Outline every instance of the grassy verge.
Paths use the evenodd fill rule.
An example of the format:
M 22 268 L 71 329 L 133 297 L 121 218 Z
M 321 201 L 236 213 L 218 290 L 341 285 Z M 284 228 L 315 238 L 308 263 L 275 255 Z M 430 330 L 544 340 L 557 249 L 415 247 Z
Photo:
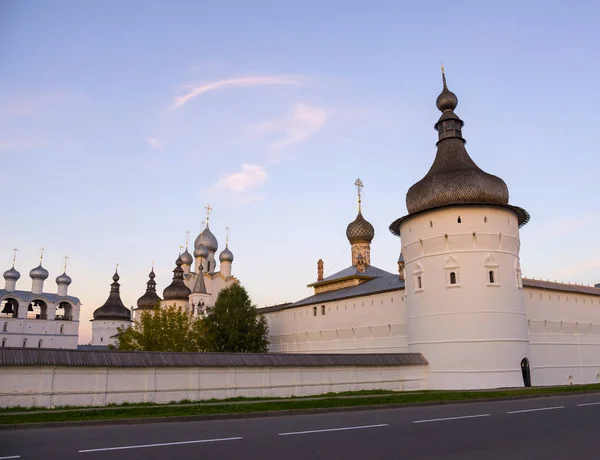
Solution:
M 132 419 L 140 418 L 224 414 L 309 409 L 372 406 L 434 402 L 445 402 L 513 397 L 565 395 L 571 393 L 600 391 L 600 384 L 575 386 L 479 391 L 425 391 L 417 393 L 404 393 L 370 394 L 363 392 L 355 392 L 335 395 L 323 395 L 317 399 L 311 398 L 262 399 L 251 404 L 249 400 L 231 401 L 227 404 L 212 404 L 208 401 L 191 404 L 178 404 L 159 406 L 138 405 L 116 406 L 109 409 L 79 408 L 67 411 L 57 411 L 49 410 L 35 413 L 5 414 L 0 417 L 0 424 L 10 424 L 99 420 Z M 361 398 L 350 397 L 361 393 Z

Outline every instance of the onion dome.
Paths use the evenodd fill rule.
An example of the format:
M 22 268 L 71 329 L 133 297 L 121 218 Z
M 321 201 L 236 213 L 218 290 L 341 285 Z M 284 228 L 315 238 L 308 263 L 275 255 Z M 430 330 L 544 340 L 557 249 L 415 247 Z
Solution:
M 185 250 L 180 256 L 183 265 L 191 265 L 193 262 L 193 258 L 191 254 L 189 253 L 187 247 Z
M 208 222 L 205 229 L 200 233 L 196 239 L 194 244 L 195 250 L 198 250 L 201 245 L 205 246 L 209 252 L 215 253 L 218 248 L 218 243 L 216 237 L 212 233 L 209 228 Z
M 117 272 L 113 276 L 113 283 L 111 283 L 111 290 L 108 298 L 102 306 L 95 310 L 93 314 L 94 320 L 110 320 L 131 321 L 131 311 L 125 307 L 120 297 L 120 285 L 118 282 L 120 278 Z
M 219 260 L 221 263 L 226 262 L 233 262 L 234 258 L 233 254 L 229 249 L 227 244 L 226 247 L 219 255 Z
M 29 276 L 33 279 L 39 279 L 44 280 L 48 278 L 49 274 L 49 273 L 46 269 L 42 267 L 41 262 L 38 266 L 30 271 Z
M 467 153 L 465 146 L 466 142 L 462 135 L 463 121 L 453 112 L 459 102 L 457 96 L 448 89 L 445 75 L 442 67 L 443 89 L 436 102 L 437 108 L 443 113 L 434 127 L 438 133 L 437 152 L 433 164 L 425 176 L 407 190 L 406 203 L 409 215 L 446 206 L 459 205 L 485 205 L 509 208 L 517 214 L 520 227 L 529 221 L 529 215 L 524 209 L 509 205 L 509 192 L 506 183 L 500 178 L 481 170 Z M 397 220 L 389 226 L 392 233 L 399 235 L 399 225 L 407 216 Z
M 191 292 L 189 288 L 185 285 L 183 277 L 184 272 L 182 268 L 181 269 L 182 261 L 181 256 L 176 261 L 176 267 L 173 271 L 174 274 L 172 283 L 167 287 L 163 290 L 163 296 L 164 300 L 187 300 Z
M 56 284 L 59 285 L 63 284 L 64 285 L 69 285 L 73 282 L 72 281 L 71 277 L 66 274 L 66 272 L 62 272 L 64 273 L 60 275 L 56 278 Z
M 363 217 L 360 210 L 355 220 L 348 225 L 346 231 L 346 235 L 348 239 L 351 244 L 362 242 L 370 243 L 373 239 L 375 234 L 374 227 Z
M 203 245 L 201 244 L 195 248 L 194 253 L 194 257 L 200 257 L 204 259 L 206 259 L 209 257 L 209 253 L 208 249 Z
M 149 279 L 147 283 L 147 287 L 146 291 L 137 301 L 137 305 L 138 309 L 154 309 L 161 300 L 156 291 L 156 283 L 154 279 L 156 275 L 153 270 L 153 268 L 149 275 Z
M 14 280 L 16 281 L 20 279 L 20 274 L 13 266 L 12 268 L 4 272 L 3 276 L 5 280 Z

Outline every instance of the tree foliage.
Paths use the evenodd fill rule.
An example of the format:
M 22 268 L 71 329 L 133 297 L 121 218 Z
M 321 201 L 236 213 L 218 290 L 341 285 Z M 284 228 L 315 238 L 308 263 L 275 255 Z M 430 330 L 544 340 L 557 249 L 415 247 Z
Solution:
M 119 328 L 116 348 L 120 350 L 139 351 L 204 352 L 204 326 L 202 318 L 196 317 L 192 313 L 172 305 L 165 307 L 155 307 L 153 311 L 144 311 L 141 315 L 140 319 L 127 328 Z
M 219 294 L 214 306 L 210 311 L 205 320 L 205 337 L 206 351 L 221 352 L 254 352 L 258 353 L 267 351 L 269 342 L 268 337 L 268 328 L 266 320 L 257 310 L 244 287 L 236 283 L 222 290 Z

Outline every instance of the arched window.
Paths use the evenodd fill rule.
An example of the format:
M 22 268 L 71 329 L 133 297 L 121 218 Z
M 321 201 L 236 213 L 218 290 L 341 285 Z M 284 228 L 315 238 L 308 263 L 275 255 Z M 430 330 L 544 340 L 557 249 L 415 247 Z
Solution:
M 23 341 L 23 348 L 25 348 L 27 344 L 27 339 L 26 337 Z
M 317 308 L 315 305 L 313 308 L 313 316 L 315 316 L 316 318 L 317 314 Z
M 456 273 L 454 272 L 450 272 L 450 283 L 451 285 L 455 285 L 456 283 Z
M 38 348 L 41 348 L 42 347 L 43 339 L 40 339 L 38 342 Z
M 495 275 L 493 270 L 489 270 L 489 274 L 488 272 L 489 278 L 489 282 L 492 284 L 496 283 L 495 282 Z
M 417 276 L 417 289 L 422 289 L 422 280 L 421 276 Z
M 6 343 L 6 338 L 3 338 L 2 341 L 2 348 L 4 348 Z
M 324 315 L 326 314 L 326 309 L 325 305 L 322 305 L 321 308 L 321 314 Z
M 458 216 L 457 223 L 459 223 L 459 225 L 462 221 L 460 216 Z

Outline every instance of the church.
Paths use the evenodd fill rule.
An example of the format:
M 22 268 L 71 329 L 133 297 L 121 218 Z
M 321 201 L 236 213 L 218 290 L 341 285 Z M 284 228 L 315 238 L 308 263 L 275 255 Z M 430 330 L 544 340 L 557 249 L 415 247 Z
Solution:
M 421 353 L 428 363 L 427 384 L 428 389 L 459 389 L 600 383 L 600 283 L 593 287 L 523 278 L 521 273 L 519 230 L 531 219 L 527 211 L 509 203 L 509 189 L 502 179 L 480 169 L 467 152 L 462 131 L 464 123 L 455 112 L 459 98 L 449 90 L 442 68 L 443 89 L 435 104 L 442 114 L 434 125 L 438 135 L 437 152 L 430 170 L 407 191 L 406 199 L 407 214 L 391 223 L 389 230 L 400 239 L 397 273 L 386 272 L 372 264 L 369 250 L 376 231 L 362 214 L 361 191 L 363 184 L 358 179 L 358 216 L 347 227 L 346 236 L 351 247 L 351 266 L 324 278 L 324 262 L 318 260 L 316 281 L 307 286 L 314 288 L 314 294 L 302 300 L 260 309 L 268 321 L 272 353 Z
M 92 323 L 92 339 L 90 345 L 105 347 L 115 344 L 119 328 L 129 327 L 133 321 L 138 321 L 143 312 L 151 312 L 157 305 L 161 307 L 175 306 L 198 316 L 205 316 L 209 308 L 213 307 L 220 291 L 239 281 L 232 274 L 233 253 L 229 248 L 229 238 L 227 234 L 225 247 L 218 256 L 220 266 L 217 272 L 216 256 L 218 249 L 218 241 L 210 229 L 209 222 L 211 207 L 207 206 L 206 225 L 194 241 L 193 257 L 188 249 L 187 238 L 185 249 L 176 259 L 172 282 L 164 289 L 162 299 L 156 291 L 154 266 L 149 274 L 146 291 L 137 301 L 137 308 L 127 309 L 120 298 L 120 277 L 117 270 L 113 276 L 109 295 L 105 303 L 94 311 Z

